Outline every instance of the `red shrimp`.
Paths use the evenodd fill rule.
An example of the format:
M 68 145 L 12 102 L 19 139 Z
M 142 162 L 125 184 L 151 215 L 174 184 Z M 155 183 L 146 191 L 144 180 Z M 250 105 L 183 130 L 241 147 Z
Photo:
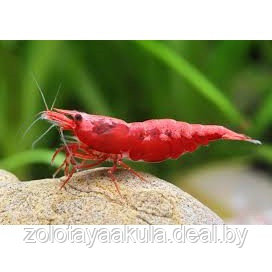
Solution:
M 142 122 L 138 122 L 128 123 L 119 119 L 106 116 L 88 114 L 74 110 L 53 109 L 44 111 L 42 115 L 42 119 L 46 119 L 59 127 L 61 131 L 64 130 L 70 131 L 74 135 L 77 142 L 67 144 L 60 149 L 56 151 L 55 155 L 62 150 L 66 151 L 65 169 L 65 173 L 67 177 L 62 187 L 69 181 L 75 171 L 79 169 L 88 168 L 108 160 L 113 162 L 113 167 L 109 169 L 109 173 L 119 193 L 120 193 L 114 174 L 117 166 L 124 167 L 142 179 L 142 177 L 121 160 L 128 159 L 133 161 L 160 162 L 169 159 L 176 159 L 187 152 L 193 152 L 200 146 L 219 139 L 248 141 L 260 145 L 260 141 L 251 138 L 245 135 L 234 132 L 222 126 L 212 125 L 191 124 L 184 122 L 168 119 L 149 120 Z M 86 160 L 96 160 L 96 164 L 86 164 Z M 83 161 L 78 165 L 76 162 L 77 158 Z M 69 165 L 72 165 L 72 169 L 69 174 Z

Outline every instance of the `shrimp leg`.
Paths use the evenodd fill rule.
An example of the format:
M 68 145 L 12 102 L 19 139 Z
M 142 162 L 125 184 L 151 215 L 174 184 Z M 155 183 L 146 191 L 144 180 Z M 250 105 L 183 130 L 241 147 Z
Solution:
M 101 159 L 94 163 L 90 164 L 85 164 L 85 161 L 81 162 L 83 163 L 79 165 L 74 165 L 71 170 L 70 173 L 68 173 L 67 177 L 63 183 L 62 184 L 60 188 L 61 189 L 66 185 L 71 178 L 74 173 L 78 170 L 81 169 L 94 167 L 99 165 L 104 162 L 107 158 L 102 158 L 104 159 Z
M 143 181 L 146 181 L 146 179 L 141 175 L 134 170 L 129 166 L 122 161 L 123 160 L 118 160 L 118 165 L 119 165 L 124 168 L 131 172 L 133 174 L 138 177 Z

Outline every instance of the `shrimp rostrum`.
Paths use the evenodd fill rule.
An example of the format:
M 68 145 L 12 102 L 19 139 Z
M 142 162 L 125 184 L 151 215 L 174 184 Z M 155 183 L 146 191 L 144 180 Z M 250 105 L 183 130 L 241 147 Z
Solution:
M 62 187 L 66 184 L 77 170 L 90 168 L 98 165 L 106 161 L 111 161 L 113 165 L 108 172 L 118 191 L 120 193 L 114 174 L 115 170 L 119 166 L 127 169 L 142 179 L 144 178 L 123 162 L 123 158 L 134 161 L 159 162 L 169 159 L 176 159 L 187 152 L 193 152 L 200 146 L 219 139 L 248 141 L 257 144 L 261 143 L 245 135 L 234 132 L 222 126 L 211 125 L 191 124 L 170 119 L 149 120 L 142 122 L 138 122 L 128 123 L 120 119 L 98 115 L 93 115 L 73 110 L 52 109 L 42 112 L 42 119 L 45 119 L 59 127 L 60 131 L 69 131 L 73 134 L 75 141 L 65 143 L 64 145 L 55 152 L 53 159 L 59 152 L 64 151 L 66 155 L 65 160 L 58 170 L 64 168 L 66 179 L 62 185 Z M 95 161 L 93 164 L 88 161 Z

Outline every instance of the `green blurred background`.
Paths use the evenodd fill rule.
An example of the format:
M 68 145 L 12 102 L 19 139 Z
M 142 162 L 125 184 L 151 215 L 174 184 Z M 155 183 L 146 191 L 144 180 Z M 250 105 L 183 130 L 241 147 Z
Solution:
M 61 92 L 56 103 L 56 107 L 112 116 L 131 122 L 159 118 L 172 118 L 193 123 L 220 124 L 239 132 L 245 133 L 264 142 L 262 147 L 243 142 L 215 142 L 175 161 L 168 161 L 157 164 L 139 163 L 128 163 L 138 170 L 144 170 L 177 184 L 175 176 L 193 173 L 197 167 L 222 161 L 243 161 L 255 169 L 270 172 L 272 160 L 271 136 L 272 106 L 272 44 L 268 41 L 1 41 L 0 49 L 0 167 L 13 172 L 22 180 L 50 177 L 55 169 L 49 164 L 52 153 L 60 144 L 60 139 L 57 131 L 51 131 L 31 150 L 31 143 L 44 132 L 49 125 L 40 120 L 23 139 L 22 135 L 37 113 L 44 110 L 43 102 L 31 74 L 33 72 L 50 105 L 53 101 L 60 83 L 62 84 Z M 62 160 L 60 156 L 57 164 Z

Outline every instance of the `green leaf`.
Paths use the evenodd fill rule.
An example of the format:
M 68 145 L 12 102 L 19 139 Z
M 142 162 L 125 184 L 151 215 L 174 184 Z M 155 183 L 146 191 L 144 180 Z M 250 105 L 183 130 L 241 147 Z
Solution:
M 83 105 L 91 111 L 91 110 L 98 114 L 112 115 L 110 107 L 103 96 L 100 89 L 99 89 L 98 85 L 90 72 L 88 72 L 84 64 L 76 54 L 72 51 L 70 51 L 67 57 L 68 57 L 69 61 L 68 60 L 69 69 L 67 69 L 67 72 L 70 73 L 70 77 L 74 79 L 70 82 L 75 85 L 73 87 L 77 89 L 77 95 Z
M 256 152 L 257 157 L 264 159 L 265 161 L 271 163 L 272 165 L 272 146 L 267 144 L 265 145 L 259 146 L 257 150 L 257 154 Z
M 54 152 L 55 151 L 44 149 L 39 149 L 35 150 L 31 150 L 18 153 L 11 156 L 0 161 L 0 168 L 7 170 L 12 171 L 20 167 L 25 166 L 30 164 L 39 163 L 49 164 L 51 163 L 51 159 Z M 56 167 L 60 166 L 64 159 L 64 155 L 63 154 L 59 154 L 52 165 Z
M 195 87 L 198 92 L 218 107 L 218 109 L 224 113 L 231 123 L 238 125 L 242 125 L 246 123 L 245 119 L 242 115 L 228 99 L 225 95 L 208 80 L 200 71 L 179 55 L 174 51 L 163 44 L 159 42 L 153 41 L 135 41 L 137 44 L 166 64 L 173 69 L 180 75 L 186 79 Z
M 8 108 L 7 100 L 8 102 L 7 96 L 8 98 L 6 84 L 4 84 L 3 80 L 0 79 L 0 138 L 1 142 L 4 142 L 5 139 L 4 139 L 6 135 L 5 134 L 5 129 L 7 126 L 7 106 Z
M 265 97 L 264 101 L 259 110 L 256 114 L 254 124 L 252 127 L 252 129 L 251 133 L 252 133 L 255 135 L 261 135 L 268 127 L 271 123 L 272 119 L 272 89 L 267 96 L 268 97 Z

